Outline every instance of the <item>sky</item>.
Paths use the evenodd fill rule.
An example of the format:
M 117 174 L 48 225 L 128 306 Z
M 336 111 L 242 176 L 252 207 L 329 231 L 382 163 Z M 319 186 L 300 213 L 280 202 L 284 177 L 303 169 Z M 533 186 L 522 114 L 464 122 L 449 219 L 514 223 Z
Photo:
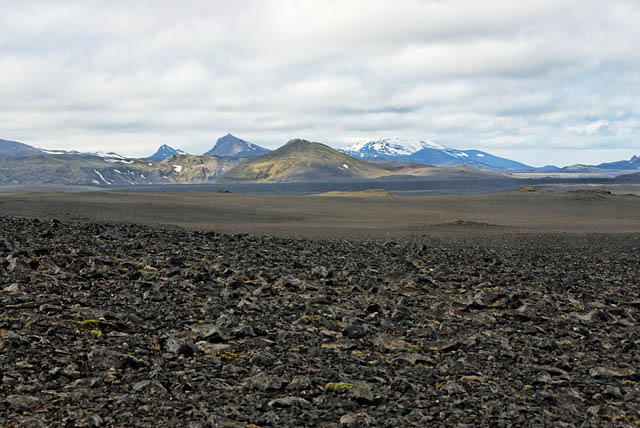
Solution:
M 113 151 L 129 156 L 150 155 L 163 143 L 195 154 L 211 149 L 217 138 L 229 133 L 273 150 L 294 137 L 321 142 L 336 148 L 357 142 L 392 137 L 432 140 L 457 149 L 478 149 L 533 165 L 593 164 L 624 159 L 640 153 L 640 0 L 402 0 L 280 0 L 192 1 L 134 0 L 30 1 L 0 0 L 0 137 L 43 148 L 88 151 Z

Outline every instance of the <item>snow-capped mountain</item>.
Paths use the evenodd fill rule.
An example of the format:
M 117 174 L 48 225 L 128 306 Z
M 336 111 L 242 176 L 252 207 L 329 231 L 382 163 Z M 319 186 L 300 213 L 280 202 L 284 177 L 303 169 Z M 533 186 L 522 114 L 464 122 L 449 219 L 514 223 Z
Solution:
M 37 149 L 39 152 L 44 154 L 61 156 L 66 155 L 70 155 L 87 156 L 100 158 L 104 161 L 110 163 L 131 163 L 135 162 L 131 159 L 113 152 L 81 152 L 74 150 L 69 151 L 65 150 L 49 149 Z
M 185 154 L 187 153 L 179 149 L 175 149 L 165 144 L 160 146 L 156 152 L 151 156 L 144 159 L 146 160 L 157 161 L 159 162 L 175 154 Z
M 360 142 L 340 149 L 343 153 L 348 154 L 354 157 L 373 159 L 378 158 L 384 158 L 400 156 L 409 156 L 425 148 L 432 148 L 438 150 L 447 150 L 444 146 L 431 142 L 407 139 L 400 138 L 396 137 L 367 142 Z
M 396 137 L 366 142 L 362 142 L 340 149 L 340 151 L 353 157 L 364 159 L 383 160 L 381 159 L 449 166 L 460 165 L 460 164 L 482 169 L 503 171 L 524 170 L 530 170 L 535 169 L 527 165 L 477 150 L 460 150 L 446 147 L 440 144 L 430 141 L 406 139 Z

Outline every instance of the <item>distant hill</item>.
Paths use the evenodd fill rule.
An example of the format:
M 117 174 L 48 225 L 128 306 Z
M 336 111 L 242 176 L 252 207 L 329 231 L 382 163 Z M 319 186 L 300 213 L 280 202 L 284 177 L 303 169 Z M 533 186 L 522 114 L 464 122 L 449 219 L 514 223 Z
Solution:
M 236 165 L 240 160 L 210 156 L 174 155 L 158 163 L 140 159 L 117 159 L 89 154 L 70 154 L 64 155 L 43 153 L 35 156 L 8 159 L 0 157 L 0 184 L 53 184 L 76 185 L 119 186 L 158 184 L 191 184 L 212 182 L 218 179 L 222 173 Z
M 537 169 L 537 171 L 544 172 L 577 173 L 609 173 L 633 171 L 635 170 L 640 171 L 640 156 L 636 155 L 627 160 L 618 161 L 603 163 L 597 165 L 581 164 L 573 164 L 559 168 L 552 165 Z
M 635 169 L 640 170 L 640 156 L 635 155 L 628 160 L 618 161 L 617 162 L 601 163 L 595 167 L 601 169 L 614 170 L 633 170 Z
M 278 149 L 263 156 L 245 161 L 223 175 L 223 179 L 237 181 L 318 181 L 347 179 L 357 177 L 374 177 L 384 173 L 382 169 L 370 163 L 355 159 L 323 144 L 299 139 L 294 139 Z
M 218 139 L 214 147 L 205 153 L 205 155 L 210 155 L 240 158 L 248 158 L 261 156 L 270 152 L 270 150 L 259 146 L 236 137 L 230 134 L 228 134 Z
M 171 166 L 175 175 L 174 180 L 179 183 L 205 183 L 217 180 L 222 176 L 224 172 L 228 171 L 241 162 L 243 160 L 229 157 L 222 157 L 210 155 L 200 155 L 174 154 L 162 162 L 162 164 Z
M 23 157 L 35 155 L 44 153 L 43 151 L 34 147 L 18 142 L 0 139 L 0 156 L 9 157 Z
M 173 155 L 180 154 L 185 154 L 185 152 L 179 149 L 175 149 L 167 145 L 161 145 L 158 149 L 154 154 L 144 159 L 147 160 L 160 162 L 168 158 Z
M 477 150 L 461 150 L 449 148 L 434 142 L 399 138 L 388 138 L 367 142 L 363 142 L 342 148 L 340 151 L 360 159 L 378 160 L 383 159 L 396 161 L 421 163 L 438 166 L 446 166 L 465 165 L 473 168 L 497 171 L 518 171 L 533 170 L 534 168 L 525 164 Z
M 618 183 L 629 183 L 640 184 L 640 171 L 636 172 L 617 176 L 614 180 Z

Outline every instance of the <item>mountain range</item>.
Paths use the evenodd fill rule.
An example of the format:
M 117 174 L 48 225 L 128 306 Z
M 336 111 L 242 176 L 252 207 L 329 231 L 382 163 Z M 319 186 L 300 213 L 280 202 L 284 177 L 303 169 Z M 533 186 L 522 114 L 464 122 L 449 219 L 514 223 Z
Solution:
M 294 139 L 278 149 L 273 151 L 266 155 L 246 160 L 233 168 L 222 176 L 223 181 L 246 181 L 287 182 L 296 181 L 300 182 L 309 181 L 335 181 L 360 179 L 428 177 L 441 179 L 501 177 L 497 174 L 464 167 L 439 167 L 416 163 L 384 162 L 373 162 L 355 158 L 323 144 L 300 139 Z
M 434 142 L 393 138 L 360 143 L 337 150 L 323 144 L 296 139 L 273 151 L 228 134 L 218 139 L 212 150 L 200 155 L 190 154 L 163 144 L 153 155 L 146 158 L 128 158 L 113 152 L 82 153 L 75 151 L 39 149 L 16 141 L 0 140 L 0 184 L 58 184 L 91 185 L 188 184 L 218 181 L 338 181 L 342 180 L 387 178 L 404 179 L 414 177 L 447 178 L 466 177 L 500 177 L 502 173 L 517 171 L 558 171 L 562 172 L 616 170 L 631 172 L 640 171 L 640 157 L 635 156 L 628 160 L 597 165 L 576 165 L 563 168 L 551 167 L 536 169 L 524 164 L 477 150 L 462 150 L 447 148 Z
M 588 169 L 609 170 L 633 170 L 637 169 L 640 170 L 640 156 L 632 156 L 629 160 L 625 160 L 600 164 L 595 166 L 585 165 L 574 165 L 566 168 L 584 168 Z
M 269 153 L 270 150 L 236 137 L 230 133 L 217 140 L 215 145 L 203 155 L 212 156 L 239 158 L 247 158 L 260 156 Z M 188 154 L 185 151 L 173 148 L 165 144 L 161 146 L 153 155 L 142 159 L 153 161 L 160 162 L 174 155 Z
M 464 167 L 438 167 L 416 163 L 378 161 L 374 162 L 354 158 L 323 144 L 298 139 L 292 140 L 275 151 L 269 151 L 261 156 L 246 156 L 260 151 L 260 147 L 231 136 L 224 136 L 211 151 L 237 156 L 201 155 L 191 155 L 164 145 L 150 158 L 127 158 L 112 152 L 79 153 L 60 150 L 42 150 L 17 142 L 0 142 L 0 184 L 46 184 L 120 186 L 152 184 L 193 184 L 220 181 L 260 182 L 365 180 L 386 177 L 404 178 L 415 177 L 450 178 L 499 177 L 495 174 Z M 159 161 L 164 155 L 170 155 Z
M 536 169 L 522 163 L 492 155 L 486 152 L 475 150 L 461 150 L 449 148 L 433 142 L 421 140 L 414 140 L 398 138 L 388 138 L 367 142 L 363 142 L 342 148 L 340 151 L 356 158 L 374 160 L 384 159 L 405 162 L 412 162 L 447 166 L 464 165 L 479 169 L 499 171 L 527 171 Z

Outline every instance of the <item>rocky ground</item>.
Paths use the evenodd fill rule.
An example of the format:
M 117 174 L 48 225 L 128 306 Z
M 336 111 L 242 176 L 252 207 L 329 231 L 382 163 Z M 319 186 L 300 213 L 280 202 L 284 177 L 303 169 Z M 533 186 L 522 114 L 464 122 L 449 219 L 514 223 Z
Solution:
M 640 269 L 640 234 L 536 234 L 406 238 L 401 240 L 343 239 L 293 239 L 154 228 L 138 225 L 48 221 L 1 217 L 0 228 L 0 427 L 85 426 L 295 427 L 504 426 L 636 426 L 640 424 Z

